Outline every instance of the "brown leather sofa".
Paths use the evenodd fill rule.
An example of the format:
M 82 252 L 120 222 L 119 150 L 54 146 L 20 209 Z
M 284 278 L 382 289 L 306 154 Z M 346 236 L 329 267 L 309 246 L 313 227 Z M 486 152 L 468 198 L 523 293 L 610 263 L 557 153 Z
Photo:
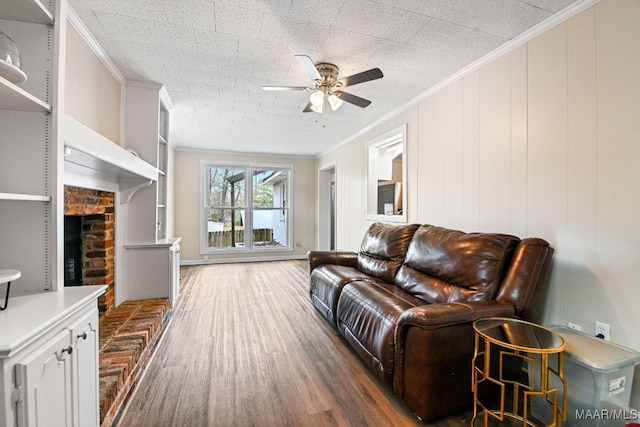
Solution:
M 430 225 L 393 225 L 374 222 L 367 231 L 358 253 L 341 251 L 311 251 L 308 255 L 310 270 L 310 293 L 312 304 L 344 338 L 368 366 L 424 421 L 430 420 L 469 408 L 472 400 L 471 379 L 474 338 L 472 324 L 476 319 L 492 316 L 515 317 L 531 320 L 553 250 L 547 242 L 538 238 L 521 239 L 511 235 L 492 233 L 467 233 Z

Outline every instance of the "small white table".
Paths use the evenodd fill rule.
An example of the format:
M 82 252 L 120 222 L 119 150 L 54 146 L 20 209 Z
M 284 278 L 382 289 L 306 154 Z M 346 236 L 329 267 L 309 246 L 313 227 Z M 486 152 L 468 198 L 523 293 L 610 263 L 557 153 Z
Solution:
M 0 310 L 5 310 L 7 306 L 9 297 L 10 289 L 11 282 L 21 277 L 21 271 L 17 270 L 7 269 L 0 269 L 0 284 L 7 283 L 6 295 L 5 297 L 4 304 L 0 305 Z

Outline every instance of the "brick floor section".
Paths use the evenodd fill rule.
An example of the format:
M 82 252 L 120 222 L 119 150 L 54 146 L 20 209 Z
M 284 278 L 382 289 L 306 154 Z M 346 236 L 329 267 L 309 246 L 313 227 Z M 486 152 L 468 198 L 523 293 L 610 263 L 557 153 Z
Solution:
M 99 325 L 99 369 L 100 399 L 100 422 L 102 427 L 108 427 L 113 424 L 127 400 L 154 352 L 155 346 L 165 327 L 170 316 L 170 304 L 168 299 L 151 299 L 149 300 L 127 301 L 105 314 L 100 316 Z

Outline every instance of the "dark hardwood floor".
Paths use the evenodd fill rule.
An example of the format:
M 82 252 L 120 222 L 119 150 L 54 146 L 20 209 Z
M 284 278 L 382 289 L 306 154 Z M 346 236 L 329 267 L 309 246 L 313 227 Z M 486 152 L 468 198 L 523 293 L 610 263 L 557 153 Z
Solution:
M 471 410 L 430 423 L 422 423 L 395 396 L 388 387 L 374 376 L 311 306 L 308 295 L 308 273 L 306 261 L 271 262 L 182 266 L 182 297 L 174 309 L 173 317 L 146 372 L 137 387 L 118 423 L 120 427 L 141 426 L 430 426 L 440 427 L 469 426 Z

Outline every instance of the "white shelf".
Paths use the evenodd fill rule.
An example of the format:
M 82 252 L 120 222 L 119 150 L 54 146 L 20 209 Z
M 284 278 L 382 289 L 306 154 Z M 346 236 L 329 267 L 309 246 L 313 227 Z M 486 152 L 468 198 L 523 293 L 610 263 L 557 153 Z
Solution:
M 65 181 L 73 176 L 75 179 L 104 180 L 118 184 L 121 190 L 133 188 L 146 183 L 149 184 L 158 179 L 158 170 L 150 164 L 69 116 L 65 116 L 63 130 L 65 150 Z
M 50 105 L 47 103 L 34 96 L 20 87 L 0 76 L 0 109 L 5 110 L 12 110 L 36 112 L 50 112 L 51 110 Z
M 4 19 L 43 24 L 53 24 L 53 17 L 51 12 L 38 0 L 3 0 L 2 8 L 0 10 L 0 18 Z
M 25 194 L 11 193 L 0 193 L 0 200 L 28 201 L 43 202 L 50 202 L 50 196 L 38 195 Z

